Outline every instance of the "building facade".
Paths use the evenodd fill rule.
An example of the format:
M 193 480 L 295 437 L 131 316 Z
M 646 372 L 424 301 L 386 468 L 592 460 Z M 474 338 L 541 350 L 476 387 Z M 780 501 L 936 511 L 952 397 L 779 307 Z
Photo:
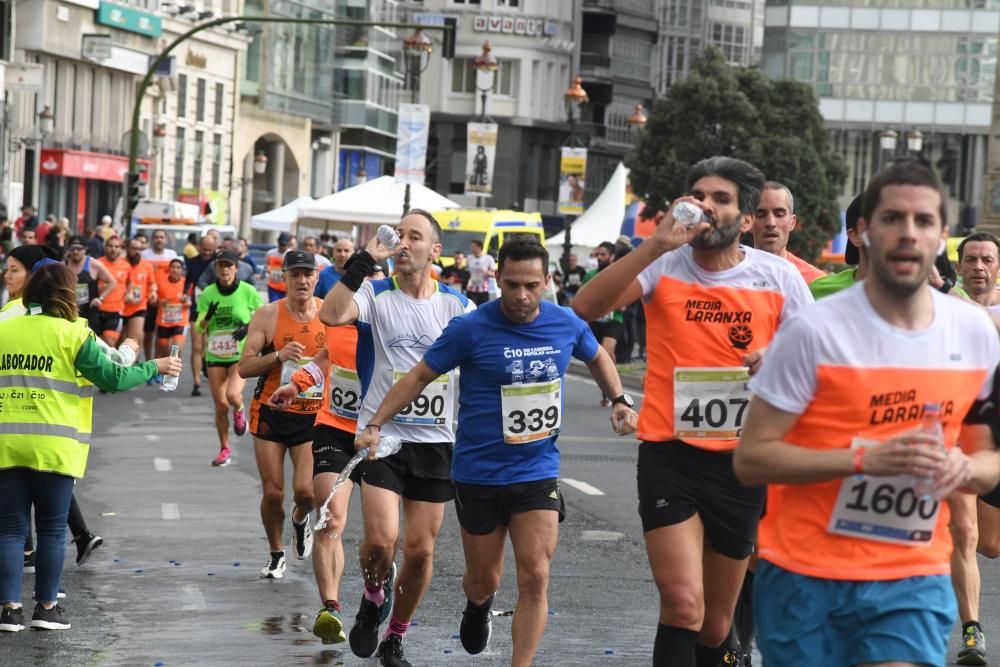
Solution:
M 570 134 L 562 97 L 577 72 L 576 53 L 579 44 L 580 0 L 484 0 L 464 3 L 457 0 L 408 1 L 404 5 L 414 20 L 433 21 L 445 16 L 457 19 L 454 59 L 441 58 L 441 34 L 428 32 L 436 44 L 422 75 L 418 99 L 432 109 L 426 183 L 429 187 L 464 205 L 477 206 L 477 197 L 464 195 L 468 122 L 481 119 L 482 109 L 473 60 L 482 53 L 483 43 L 488 39 L 499 67 L 487 92 L 486 116 L 499 125 L 492 197 L 484 198 L 484 207 L 537 211 L 548 215 L 555 214 L 558 192 L 560 150 Z
M 245 57 L 240 84 L 240 99 L 236 133 L 233 144 L 234 179 L 242 190 L 231 219 L 245 233 L 249 233 L 251 216 L 280 206 L 304 195 L 323 196 L 333 191 L 336 180 L 335 156 L 338 139 L 335 122 L 335 102 L 333 93 L 335 29 L 332 25 L 314 24 L 307 25 L 266 23 L 255 29 Z M 245 14 L 319 20 L 335 19 L 335 4 L 321 0 L 246 0 Z
M 760 59 L 763 35 L 764 0 L 657 0 L 656 9 L 659 21 L 659 45 L 656 61 L 655 84 L 657 94 L 663 95 L 670 86 L 687 76 L 692 62 L 707 45 L 716 46 L 730 64 L 738 66 L 756 65 Z
M 850 172 L 843 193 L 844 203 L 861 191 L 874 173 L 891 158 L 913 153 L 939 170 L 949 193 L 949 220 L 967 229 L 977 222 L 985 194 L 984 177 L 987 166 L 987 136 L 992 120 L 1000 8 L 976 9 L 964 0 L 898 0 L 889 7 L 873 0 L 842 0 L 834 6 L 803 0 L 775 0 L 766 7 L 762 68 L 769 76 L 808 82 L 815 90 L 835 148 L 844 156 Z
M 654 94 L 654 67 L 658 38 L 658 21 L 654 0 L 585 0 L 582 5 L 580 52 L 580 76 L 590 101 L 581 108 L 581 129 L 587 137 L 588 155 L 585 199 L 589 202 L 598 196 L 617 166 L 631 150 L 634 139 L 628 120 L 637 104 L 650 108 Z

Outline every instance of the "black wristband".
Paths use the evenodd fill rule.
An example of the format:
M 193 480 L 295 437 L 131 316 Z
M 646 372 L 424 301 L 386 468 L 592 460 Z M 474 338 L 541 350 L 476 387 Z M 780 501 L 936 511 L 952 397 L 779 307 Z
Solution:
M 365 250 L 361 250 L 350 258 L 345 267 L 345 271 L 340 281 L 345 287 L 354 292 L 358 291 L 366 278 L 374 272 L 376 263 L 373 257 Z

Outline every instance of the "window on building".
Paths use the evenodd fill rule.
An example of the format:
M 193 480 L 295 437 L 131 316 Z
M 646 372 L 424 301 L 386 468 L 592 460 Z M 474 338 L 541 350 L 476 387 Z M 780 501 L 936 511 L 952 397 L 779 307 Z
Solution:
M 495 74 L 492 90 L 493 95 L 517 97 L 517 92 L 520 62 L 516 60 L 498 59 L 498 69 Z M 452 62 L 452 82 L 451 91 L 455 93 L 477 93 L 476 82 L 477 71 L 473 66 L 473 58 L 455 58 Z
M 220 190 L 222 171 L 222 135 L 218 133 L 213 135 L 212 154 L 212 171 L 211 190 L 216 191 Z
M 184 74 L 179 74 L 177 81 L 177 114 L 178 118 L 182 118 L 186 117 L 187 87 L 187 76 Z
M 214 124 L 218 126 L 223 124 L 224 114 L 224 84 L 220 82 L 215 84 L 215 96 L 214 119 Z
M 496 0 L 496 6 L 499 8 L 518 8 L 520 5 L 520 0 Z
M 205 119 L 207 87 L 206 79 L 200 78 L 197 80 L 196 99 L 196 120 L 202 123 Z
M 184 185 L 184 161 L 186 149 L 185 143 L 186 133 L 185 128 L 179 127 L 176 130 L 174 165 L 174 178 L 175 198 L 179 196 L 179 191 Z
M 200 188 L 203 182 L 202 170 L 203 166 L 204 142 L 204 131 L 196 131 L 194 142 L 194 154 L 192 174 L 193 174 L 193 187 Z
M 452 4 L 461 5 L 477 5 L 477 6 L 481 4 L 480 0 L 451 0 Z

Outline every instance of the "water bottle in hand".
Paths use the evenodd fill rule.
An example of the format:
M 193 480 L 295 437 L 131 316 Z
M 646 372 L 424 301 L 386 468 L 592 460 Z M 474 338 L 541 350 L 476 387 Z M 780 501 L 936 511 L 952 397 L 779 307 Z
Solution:
M 378 239 L 388 250 L 392 250 L 399 244 L 400 240 L 397 234 L 393 228 L 387 225 L 380 225 L 376 231 L 376 236 Z
M 179 376 L 175 375 L 171 375 L 164 375 L 161 386 L 162 390 L 167 392 L 176 390 L 179 380 Z M 179 346 L 176 344 L 171 344 L 169 356 L 173 358 L 179 357 Z
M 689 202 L 678 202 L 673 209 L 673 216 L 676 222 L 690 229 L 702 222 L 704 218 L 704 213 L 702 209 L 695 205 Z
M 940 419 L 941 406 L 937 403 L 928 403 L 924 405 L 924 409 L 921 427 L 921 432 L 935 437 L 939 439 L 942 447 L 944 443 L 943 438 L 943 428 Z M 914 491 L 919 498 L 925 498 L 930 499 L 932 496 L 931 492 L 935 480 L 933 476 L 925 477 L 914 478 Z
M 402 442 L 399 437 L 385 435 L 381 435 L 375 454 L 375 458 L 386 458 L 400 451 Z

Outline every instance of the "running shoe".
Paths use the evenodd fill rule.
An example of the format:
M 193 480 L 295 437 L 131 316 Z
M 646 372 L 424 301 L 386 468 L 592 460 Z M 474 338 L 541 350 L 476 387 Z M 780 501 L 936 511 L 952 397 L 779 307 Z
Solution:
M 23 612 L 23 608 L 19 607 L 17 608 L 3 607 L 0 613 L 0 632 L 17 632 L 25 629 Z
M 380 644 L 377 651 L 378 664 L 387 667 L 413 667 L 405 658 L 402 647 L 403 637 L 397 634 L 389 634 Z
M 35 554 L 33 550 L 32 552 L 24 554 L 23 573 L 35 573 Z
M 492 632 L 492 615 L 490 609 L 493 602 L 493 595 L 477 609 L 472 609 L 472 603 L 468 603 L 463 615 L 460 627 L 460 636 L 461 642 L 467 653 L 471 655 L 477 655 L 487 648 Z
M 237 436 L 241 436 L 245 434 L 247 429 L 247 422 L 244 408 L 241 408 L 233 413 L 233 425 L 234 431 Z
M 270 553 L 267 565 L 261 569 L 261 578 L 279 579 L 283 578 L 283 575 L 286 568 L 285 551 L 272 551 Z
M 395 563 L 393 563 L 390 570 L 389 575 L 383 585 L 383 590 L 385 596 L 379 619 L 379 624 L 385 622 L 388 618 L 391 612 L 393 601 L 394 582 L 397 575 L 397 571 Z
M 339 610 L 325 605 L 319 612 L 314 623 L 313 634 L 321 639 L 323 644 L 332 644 L 341 643 L 347 641 L 347 637 L 344 631 L 344 627 Z
M 192 397 L 198 397 L 202 395 L 201 391 L 200 384 L 195 384 L 192 389 L 191 394 Z
M 77 549 L 77 554 L 76 563 L 78 566 L 84 564 L 90 557 L 94 550 L 101 546 L 103 539 L 99 536 L 94 535 L 88 532 L 85 532 L 73 540 L 75 541 Z
M 350 631 L 349 638 L 351 650 L 357 657 L 368 658 L 378 649 L 378 631 L 380 623 L 381 610 L 389 605 L 383 604 L 381 608 L 363 596 L 356 618 L 355 624 Z
M 308 558 L 311 554 L 314 539 L 312 530 L 309 524 L 309 515 L 308 513 L 302 523 L 295 523 L 294 516 L 295 505 L 293 504 L 291 512 L 294 538 L 294 548 L 296 557 L 299 561 Z
M 212 462 L 212 466 L 220 467 L 227 466 L 231 464 L 231 454 L 230 449 L 227 447 L 222 449 Z
M 35 607 L 30 626 L 32 629 L 43 630 L 65 630 L 70 629 L 71 625 L 65 618 L 63 614 L 64 611 L 62 607 L 55 605 L 49 609 L 46 609 L 38 602 Z
M 962 638 L 962 648 L 958 653 L 956 663 L 959 665 L 986 665 L 986 647 L 984 634 L 981 629 L 975 626 L 970 626 L 965 629 Z

